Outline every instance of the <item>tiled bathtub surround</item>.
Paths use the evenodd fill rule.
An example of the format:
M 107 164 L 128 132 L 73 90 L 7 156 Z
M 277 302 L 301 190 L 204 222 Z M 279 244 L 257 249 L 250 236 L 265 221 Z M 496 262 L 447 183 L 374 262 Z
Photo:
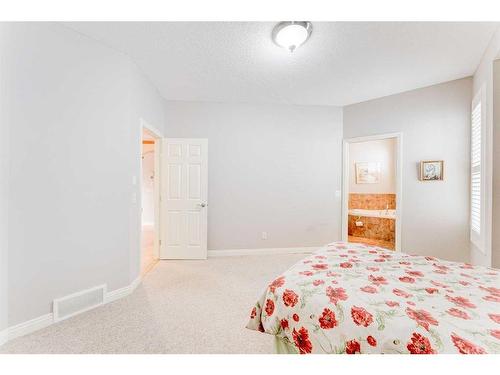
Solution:
M 389 208 L 390 209 L 396 209 L 396 194 L 364 194 L 350 193 L 349 196 L 349 209 L 370 209 L 377 210 Z
M 394 250 L 395 248 L 395 244 L 396 243 L 387 241 L 374 239 L 370 239 L 362 237 L 348 236 L 348 242 L 357 243 L 361 243 L 372 246 L 376 246 L 381 247 L 387 249 Z
M 355 242 L 363 242 L 369 244 L 376 244 L 373 242 L 380 242 L 379 246 L 391 249 L 395 249 L 395 220 L 386 218 L 358 216 L 348 215 L 348 235 Z M 349 197 L 349 209 L 364 209 L 373 210 L 396 209 L 396 194 L 356 194 L 352 193 Z M 355 225 L 356 220 L 363 222 L 363 226 L 359 227 Z
M 383 218 L 367 217 L 362 216 L 360 217 L 348 215 L 348 234 L 357 237 L 363 237 L 373 239 L 378 239 L 386 241 L 394 242 L 395 236 L 395 220 Z M 355 224 L 356 221 L 363 221 L 363 226 L 358 228 Z

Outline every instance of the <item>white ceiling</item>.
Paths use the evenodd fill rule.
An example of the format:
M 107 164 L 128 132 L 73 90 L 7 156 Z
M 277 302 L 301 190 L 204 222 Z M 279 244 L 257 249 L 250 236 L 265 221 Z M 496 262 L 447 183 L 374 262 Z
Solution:
M 276 46 L 270 37 L 274 22 L 78 22 L 65 25 L 130 55 L 167 100 L 190 100 L 232 102 L 280 103 L 311 105 L 346 105 L 472 75 L 499 23 L 423 23 L 313 22 L 313 32 L 310 40 L 292 54 Z

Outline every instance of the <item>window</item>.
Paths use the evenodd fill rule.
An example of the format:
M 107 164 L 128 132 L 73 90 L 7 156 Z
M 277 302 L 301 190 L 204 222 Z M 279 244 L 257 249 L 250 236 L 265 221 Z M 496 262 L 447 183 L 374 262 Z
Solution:
M 483 116 L 481 98 L 481 92 L 479 92 L 474 99 L 472 104 L 471 125 L 471 162 L 470 219 L 471 240 L 478 248 L 483 249 L 482 232 L 483 232 L 482 223 L 483 212 L 482 207 L 482 130 Z

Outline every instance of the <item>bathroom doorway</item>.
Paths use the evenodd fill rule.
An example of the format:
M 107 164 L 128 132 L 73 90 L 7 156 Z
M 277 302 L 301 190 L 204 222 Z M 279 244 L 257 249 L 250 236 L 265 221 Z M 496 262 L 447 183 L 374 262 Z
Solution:
M 159 180 L 160 142 L 161 136 L 151 127 L 142 120 L 141 127 L 141 174 L 140 178 L 141 194 L 141 259 L 140 272 L 142 277 L 154 267 L 159 258 L 159 224 L 160 219 L 159 200 Z
M 402 135 L 398 133 L 346 139 L 343 143 L 343 185 L 342 218 L 342 240 L 347 241 L 381 247 L 386 249 L 400 251 L 401 243 L 401 192 L 402 182 L 401 163 Z

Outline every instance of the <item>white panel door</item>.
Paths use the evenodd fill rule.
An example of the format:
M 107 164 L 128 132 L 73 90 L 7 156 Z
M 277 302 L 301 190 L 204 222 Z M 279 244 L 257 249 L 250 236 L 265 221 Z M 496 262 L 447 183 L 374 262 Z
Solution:
M 208 204 L 207 200 L 208 188 L 208 143 L 207 139 L 168 138 L 163 140 L 162 151 L 162 162 L 161 206 L 162 222 L 160 259 L 207 259 L 207 222 Z

